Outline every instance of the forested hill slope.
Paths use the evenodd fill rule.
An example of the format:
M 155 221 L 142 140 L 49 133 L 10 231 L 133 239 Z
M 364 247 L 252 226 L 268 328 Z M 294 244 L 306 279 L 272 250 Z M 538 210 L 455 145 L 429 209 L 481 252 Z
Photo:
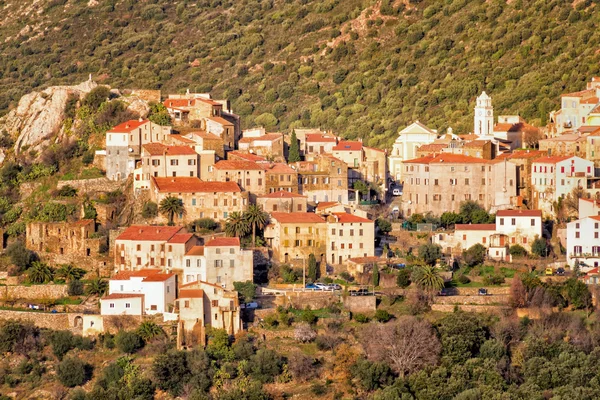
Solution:
M 561 92 L 581 90 L 589 77 L 599 73 L 600 5 L 591 1 L 529 0 L 425 0 L 420 2 L 387 0 L 177 0 L 0 0 L 3 8 L 0 30 L 0 109 L 6 112 L 22 95 L 35 88 L 82 81 L 91 73 L 96 81 L 120 88 L 161 88 L 165 93 L 189 89 L 232 99 L 234 110 L 243 116 L 246 127 L 257 123 L 281 131 L 293 126 L 318 126 L 338 131 L 349 138 L 366 137 L 370 145 L 384 147 L 394 140 L 397 130 L 415 118 L 441 130 L 451 125 L 458 134 L 471 130 L 473 99 L 483 89 L 493 97 L 496 114 L 516 113 L 542 124 L 548 111 L 557 106 Z

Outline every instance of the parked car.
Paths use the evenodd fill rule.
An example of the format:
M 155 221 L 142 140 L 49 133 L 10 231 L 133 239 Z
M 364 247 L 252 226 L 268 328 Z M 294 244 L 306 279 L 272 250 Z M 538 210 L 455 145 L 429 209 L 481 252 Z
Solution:
M 400 263 L 393 265 L 393 268 L 400 269 L 402 269 L 406 267 L 406 264 L 404 263 Z
M 402 196 L 403 193 L 401 189 L 399 188 L 394 188 L 392 191 L 393 196 Z
M 363 296 L 368 295 L 371 293 L 365 288 L 353 288 L 349 289 L 350 296 Z
M 565 269 L 561 267 L 559 267 L 556 272 L 557 275 L 562 276 L 565 274 Z
M 454 294 L 452 290 L 448 288 L 442 288 L 438 294 L 440 296 L 450 296 Z
M 319 291 L 323 289 L 321 288 L 315 284 L 307 284 L 305 287 L 305 289 L 313 290 L 314 291 Z
M 398 206 L 394 206 L 392 209 L 392 213 L 395 214 L 399 213 L 399 208 Z
M 546 276 L 550 276 L 554 275 L 554 270 L 551 268 L 549 267 L 545 269 L 545 274 Z
M 321 290 L 332 290 L 328 287 L 330 286 L 327 284 L 317 282 L 313 284 Z
M 342 289 L 341 285 L 337 284 L 332 284 L 328 286 L 333 289 L 331 290 L 342 290 Z
M 249 302 L 251 303 L 241 304 L 240 307 L 242 309 L 257 309 L 258 307 L 258 303 L 256 302 Z
M 478 291 L 478 295 L 485 296 L 489 295 L 488 294 L 488 290 L 485 288 L 480 288 Z

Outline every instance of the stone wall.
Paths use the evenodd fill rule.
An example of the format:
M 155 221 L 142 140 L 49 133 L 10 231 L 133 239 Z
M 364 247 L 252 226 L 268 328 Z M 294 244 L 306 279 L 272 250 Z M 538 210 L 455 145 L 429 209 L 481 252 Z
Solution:
M 510 295 L 510 287 L 486 287 L 489 295 Z M 474 296 L 478 294 L 479 288 L 456 288 L 457 294 L 463 296 Z
M 22 311 L 0 310 L 0 320 L 14 319 L 31 322 L 40 328 L 43 328 L 55 330 L 70 330 L 75 333 L 82 333 L 83 321 L 83 315 L 71 313 L 57 313 L 35 312 Z
M 436 304 L 443 304 L 452 305 L 456 304 L 463 305 L 471 305 L 475 304 L 480 305 L 503 304 L 509 304 L 509 295 L 500 295 L 478 296 L 438 296 L 434 299 Z
M 354 312 L 375 312 L 376 308 L 376 296 L 346 296 L 343 300 L 344 307 L 349 311 Z
M 53 299 L 57 299 L 65 297 L 68 295 L 67 290 L 67 285 L 45 284 L 47 285 L 37 285 L 27 286 L 23 285 L 7 286 L 0 286 L 0 300 L 4 300 L 8 299 L 15 300 L 30 300 Z
M 302 309 L 309 307 L 312 309 L 319 309 L 327 307 L 340 301 L 339 295 L 328 293 L 291 292 L 287 292 L 286 296 L 278 296 L 275 301 L 277 305 L 287 306 L 291 306 L 298 309 Z
M 512 312 L 512 310 L 505 306 L 478 305 L 462 305 L 440 304 L 433 304 L 431 307 L 432 311 L 445 312 L 453 312 L 457 309 L 467 312 L 482 313 L 490 313 L 502 315 L 505 315 Z
M 100 192 L 108 192 L 123 188 L 125 181 L 111 181 L 105 177 L 101 177 L 101 178 L 59 181 L 56 187 L 59 189 L 64 186 L 68 185 L 76 188 L 79 192 L 79 194 L 83 193 Z

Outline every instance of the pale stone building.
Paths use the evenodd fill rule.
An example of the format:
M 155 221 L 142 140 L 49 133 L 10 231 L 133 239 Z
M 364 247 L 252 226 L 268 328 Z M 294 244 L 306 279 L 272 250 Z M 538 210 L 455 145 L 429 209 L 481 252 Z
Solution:
M 335 201 L 346 204 L 348 203 L 348 167 L 345 162 L 329 155 L 307 155 L 306 160 L 294 163 L 290 166 L 298 172 L 298 186 L 299 194 L 307 196 L 309 202 L 322 202 Z
M 342 212 L 336 212 L 327 216 L 327 261 L 333 265 L 341 265 L 351 258 L 366 257 L 371 257 L 375 255 L 374 243 L 375 239 L 374 226 L 374 221 L 368 219 L 363 217 Z
M 265 172 L 264 167 L 252 161 L 243 161 L 221 160 L 214 165 L 212 172 L 208 178 L 209 181 L 222 182 L 236 182 L 239 187 L 244 191 L 249 192 L 251 200 L 254 201 L 257 196 L 265 194 L 266 189 Z
M 265 193 L 272 193 L 280 191 L 286 191 L 292 193 L 298 193 L 298 173 L 295 169 L 284 163 L 260 163 L 259 165 L 264 169 L 266 182 Z
M 260 196 L 257 199 L 257 205 L 261 207 L 261 209 L 267 212 L 307 212 L 307 197 L 299 194 L 287 191 L 279 191 Z
M 150 189 L 150 177 L 200 177 L 200 156 L 192 147 L 186 146 L 168 146 L 161 143 L 150 143 L 142 146 L 141 161 L 138 168 L 134 172 L 134 189 Z
M 99 255 L 101 239 L 94 235 L 96 231 L 94 221 L 89 219 L 85 219 L 74 222 L 28 222 L 26 226 L 26 247 L 31 250 L 36 252 L 43 256 L 46 253 L 64 256 L 67 258 L 72 257 L 74 260 L 80 257 L 95 257 Z
M 390 176 L 395 180 L 399 182 L 404 181 L 403 174 L 404 170 L 403 165 L 403 161 L 413 159 L 417 157 L 417 149 L 424 145 L 432 143 L 437 139 L 438 135 L 437 131 L 429 128 L 418 121 L 416 121 L 399 132 L 399 136 L 394 143 L 392 151 L 388 158 Z
M 567 239 L 566 243 L 567 263 L 571 266 L 580 265 L 582 271 L 586 272 L 595 267 L 600 267 L 600 216 L 596 215 L 583 218 L 567 223 Z

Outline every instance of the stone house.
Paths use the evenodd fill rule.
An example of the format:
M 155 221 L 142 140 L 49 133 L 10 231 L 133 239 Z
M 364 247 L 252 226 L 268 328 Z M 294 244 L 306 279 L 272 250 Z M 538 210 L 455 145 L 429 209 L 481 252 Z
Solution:
M 294 128 L 293 131 L 296 135 L 299 145 L 299 151 L 301 156 L 305 156 L 306 140 L 309 135 L 318 134 L 318 135 L 323 135 L 327 133 L 316 128 Z
M 171 273 L 162 273 L 156 270 L 143 269 L 138 271 L 123 271 L 118 273 L 109 280 L 109 294 L 100 300 L 101 306 L 101 315 L 105 316 L 114 315 L 134 315 L 155 314 L 169 312 L 172 310 L 176 297 L 177 284 L 175 274 Z
M 343 265 L 349 258 L 366 257 L 372 257 L 375 253 L 375 236 L 374 221 L 352 214 L 338 212 L 327 215 L 327 261 L 333 265 Z
M 590 114 L 599 102 L 600 78 L 594 77 L 586 84 L 586 89 L 578 92 L 570 93 L 561 95 L 561 110 L 550 112 L 550 120 L 553 124 L 554 131 L 558 134 L 562 134 L 565 130 L 576 129 L 583 125 L 600 125 L 600 121 L 596 121 L 592 118 L 590 118 Z
M 547 155 L 543 152 L 534 150 L 518 150 L 511 153 L 504 153 L 499 155 L 496 159 L 497 161 L 506 160 L 516 165 L 517 179 L 518 184 L 517 191 L 517 196 L 520 196 L 527 205 L 532 201 L 531 175 L 533 168 L 533 163 L 536 159 Z
M 321 202 L 336 201 L 347 204 L 348 202 L 348 168 L 345 162 L 329 155 L 323 155 L 313 156 L 307 155 L 307 160 L 294 163 L 290 166 L 298 172 L 299 194 L 307 196 L 309 202 Z
M 558 198 L 567 196 L 574 188 L 579 187 L 587 189 L 589 184 L 595 181 L 595 171 L 593 162 L 574 156 L 549 156 L 535 159 L 533 163 L 533 171 L 531 175 L 532 194 L 534 208 L 541 209 L 544 215 L 553 216 L 554 210 L 554 202 L 558 201 Z
M 579 200 L 578 215 L 579 219 L 585 218 L 591 216 L 600 216 L 600 199 L 592 199 L 580 198 Z
M 517 174 L 515 165 L 504 160 L 487 160 L 455 154 L 442 154 L 435 156 L 424 157 L 417 159 L 404 161 L 404 175 L 403 201 L 401 207 L 406 218 L 415 213 L 441 215 L 444 211 L 459 212 L 460 203 L 466 200 L 476 201 L 489 211 L 494 212 L 500 209 L 509 208 L 516 198 L 517 190 Z
M 94 220 L 85 219 L 74 222 L 28 222 L 26 226 L 26 247 L 31 250 L 43 255 L 46 253 L 63 256 L 62 258 L 67 262 L 69 258 L 75 260 L 83 257 L 98 257 L 102 241 L 100 237 L 95 237 L 96 229 Z
M 392 151 L 388 158 L 390 176 L 398 182 L 404 181 L 403 175 L 404 169 L 403 164 L 404 160 L 410 160 L 418 157 L 417 153 L 417 149 L 424 145 L 433 143 L 437 139 L 438 135 L 437 131 L 429 128 L 418 121 L 416 121 L 399 132 L 398 138 L 394 142 Z
M 587 143 L 587 139 L 586 135 L 582 135 L 579 133 L 563 133 L 565 134 L 551 138 L 539 140 L 539 150 L 544 152 L 549 156 L 577 156 L 582 158 L 586 158 Z
M 202 181 L 197 178 L 186 177 L 166 178 L 157 178 L 151 177 L 150 199 L 158 204 L 166 197 L 173 196 L 182 200 L 187 213 L 175 217 L 176 223 L 187 223 L 199 218 L 211 218 L 217 221 L 225 221 L 231 212 L 242 212 L 247 208 L 249 199 L 248 192 L 243 192 L 235 181 Z M 163 216 L 159 216 L 159 220 L 164 222 L 168 220 Z
M 256 203 L 263 210 L 267 212 L 307 212 L 307 197 L 299 194 L 287 191 L 278 191 L 271 193 L 258 197 Z
M 286 191 L 292 193 L 298 193 L 298 172 L 293 168 L 284 163 L 260 163 L 259 165 L 264 169 L 266 182 L 265 193 L 272 193 L 280 191 Z
M 319 133 L 313 133 L 311 134 L 307 134 L 305 139 L 304 154 L 332 154 L 334 146 L 337 146 L 338 138 L 334 136 L 329 134 Z
M 168 146 L 161 143 L 150 143 L 142 146 L 142 150 L 141 161 L 138 168 L 134 172 L 134 189 L 150 189 L 150 177 L 200 177 L 200 156 L 192 147 L 186 146 Z
M 236 182 L 239 187 L 244 191 L 249 192 L 251 200 L 254 201 L 256 197 L 265 193 L 266 188 L 265 175 L 265 171 L 262 166 L 254 162 L 248 161 L 242 161 L 220 160 L 215 164 L 208 180 L 219 182 Z
M 596 215 L 572 221 L 567 224 L 567 238 L 566 243 L 567 263 L 571 266 L 579 265 L 584 273 L 595 267 L 600 267 L 600 216 Z
M 237 144 L 240 151 L 247 152 L 275 160 L 281 161 L 285 160 L 285 149 L 283 135 L 282 133 L 268 133 L 262 128 L 255 128 L 257 129 L 244 130 L 242 133 L 242 137 Z
M 191 348 L 206 344 L 206 326 L 218 329 L 223 329 L 231 336 L 235 335 L 243 330 L 240 307 L 238 297 L 238 292 L 231 290 L 227 290 L 217 285 L 201 281 L 181 285 L 176 303 L 176 310 L 179 315 L 179 319 L 177 331 L 177 345 L 178 349 Z
M 167 136 L 171 134 L 171 127 L 164 127 L 147 120 L 131 120 L 118 125 L 106 132 L 106 178 L 113 180 L 125 180 L 134 170 L 137 162 L 141 156 L 142 145 L 152 142 L 163 142 Z
M 498 116 L 498 123 L 494 125 L 493 132 L 493 136 L 498 139 L 510 142 L 511 150 L 526 147 L 527 139 L 527 135 L 539 135 L 539 128 L 530 125 L 517 115 L 513 116 Z
M 227 151 L 234 150 L 237 145 L 237 140 L 235 124 L 232 122 L 220 116 L 214 116 L 212 117 L 207 117 L 205 120 L 205 124 L 203 127 L 207 133 L 212 133 L 219 137 L 223 140 L 225 149 Z
M 586 149 L 585 154 L 587 159 L 593 162 L 596 168 L 600 168 L 600 127 L 595 127 L 597 128 L 586 136 Z
M 227 159 L 233 161 L 250 161 L 258 163 L 268 162 L 266 158 L 265 157 L 256 155 L 257 154 L 248 153 L 240 151 L 230 151 L 227 155 Z

